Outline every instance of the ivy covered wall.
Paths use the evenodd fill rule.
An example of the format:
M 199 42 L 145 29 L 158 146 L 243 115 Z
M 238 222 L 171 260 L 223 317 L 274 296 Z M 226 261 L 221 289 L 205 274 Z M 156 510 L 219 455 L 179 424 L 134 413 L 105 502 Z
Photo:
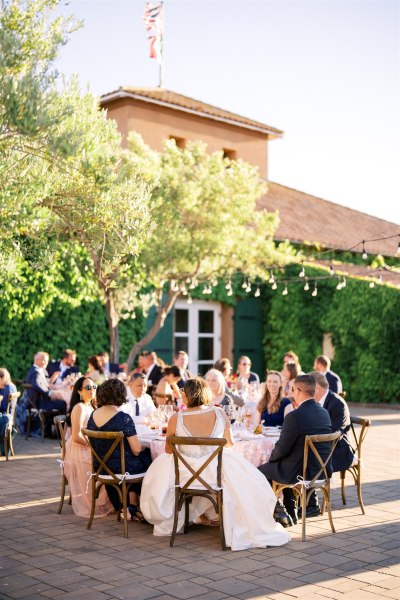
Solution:
M 303 290 L 304 282 L 289 284 L 287 296 L 282 295 L 282 287 L 274 292 L 270 287 L 263 290 L 264 328 L 263 346 L 267 369 L 281 369 L 284 352 L 292 348 L 299 356 L 303 371 L 312 370 L 315 356 L 321 353 L 324 333 L 331 333 L 335 351 L 331 369 L 341 376 L 349 402 L 400 403 L 400 290 L 377 284 L 372 290 L 367 282 L 348 278 L 346 287 L 336 291 L 337 279 L 318 281 L 318 296 L 311 297 L 312 282 L 308 293 Z M 309 277 L 325 274 L 315 269 L 307 270 Z M 296 277 L 298 269 L 288 268 L 287 277 Z

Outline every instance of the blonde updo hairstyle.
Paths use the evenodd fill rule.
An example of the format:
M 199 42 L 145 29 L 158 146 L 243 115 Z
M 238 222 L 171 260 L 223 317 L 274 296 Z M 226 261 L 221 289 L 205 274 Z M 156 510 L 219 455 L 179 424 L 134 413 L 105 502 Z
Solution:
M 184 386 L 184 392 L 186 396 L 187 401 L 186 402 L 187 408 L 197 407 L 205 405 L 211 404 L 212 400 L 212 394 L 208 384 L 203 378 L 199 377 L 194 377 L 187 380 Z

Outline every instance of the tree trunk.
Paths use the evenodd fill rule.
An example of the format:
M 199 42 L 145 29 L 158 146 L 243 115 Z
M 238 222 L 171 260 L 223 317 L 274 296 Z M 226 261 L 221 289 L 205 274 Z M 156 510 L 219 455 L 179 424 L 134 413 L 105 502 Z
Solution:
M 108 324 L 110 343 L 110 361 L 119 363 L 120 342 L 119 337 L 118 325 L 119 321 L 119 317 L 116 310 L 114 298 L 113 294 L 113 290 L 109 288 L 105 291 L 106 299 L 106 312 Z
M 152 341 L 158 332 L 164 325 L 165 319 L 173 307 L 180 292 L 175 292 L 169 291 L 166 302 L 164 304 L 160 303 L 157 313 L 155 321 L 144 337 L 133 345 L 130 351 L 127 361 L 127 367 L 128 373 L 132 366 L 132 365 L 137 355 L 148 343 Z

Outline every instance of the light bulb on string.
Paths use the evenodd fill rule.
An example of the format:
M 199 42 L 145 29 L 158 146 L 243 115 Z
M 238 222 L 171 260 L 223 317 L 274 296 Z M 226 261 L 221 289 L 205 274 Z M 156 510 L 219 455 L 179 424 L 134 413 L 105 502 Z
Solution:
M 341 290 L 342 288 L 342 281 L 341 283 L 340 278 L 338 278 L 338 283 L 336 287 L 337 290 Z
M 365 242 L 363 239 L 362 244 L 363 244 L 362 249 L 363 247 L 362 258 L 363 260 L 367 260 L 368 259 L 368 255 L 365 249 Z
M 227 292 L 227 296 L 231 296 L 233 295 L 233 291 L 231 287 Z
M 277 284 L 275 280 L 274 281 L 271 287 L 272 287 L 273 290 L 276 290 L 277 288 Z
M 299 271 L 299 276 L 300 278 L 304 278 L 305 276 L 305 271 L 303 263 L 302 266 L 300 273 Z
M 189 284 L 191 283 L 191 278 L 189 277 L 187 277 L 185 281 L 188 285 Z
M 189 286 L 189 290 L 190 288 L 191 290 L 195 289 L 196 285 L 195 281 L 196 280 L 192 279 Z
M 285 282 L 285 287 L 283 291 L 282 290 L 282 295 L 288 295 L 288 290 L 287 285 Z
M 180 291 L 184 296 L 188 295 L 188 292 L 185 285 L 184 284 L 180 286 Z
M 218 280 L 214 278 L 212 281 L 212 286 L 215 287 L 218 285 Z
M 307 276 L 306 279 L 305 284 L 303 289 L 305 290 L 303 291 L 308 291 L 310 288 Z
M 260 295 L 260 289 L 258 285 L 257 284 L 257 288 L 254 294 L 255 297 L 259 297 Z
M 317 287 L 317 283 L 315 282 L 314 290 L 313 290 L 311 295 L 314 297 L 316 297 L 318 293 Z
M 347 283 L 346 278 L 347 277 L 343 277 L 341 286 L 343 287 L 341 288 L 345 288 Z
M 226 291 L 227 290 L 231 289 L 232 286 L 231 279 L 229 279 L 225 286 Z
M 335 271 L 333 266 L 331 262 L 329 269 L 329 275 L 332 276 L 335 274 Z
M 275 280 L 272 270 L 270 273 L 270 277 L 268 281 L 271 284 L 273 284 Z
M 371 281 L 369 284 L 369 288 L 371 288 L 371 289 L 375 287 L 375 285 L 374 281 Z
M 245 278 L 242 284 L 242 288 L 245 289 L 247 288 L 248 284 L 247 280 Z
M 378 276 L 378 284 L 382 284 L 383 282 L 382 276 L 380 273 Z
M 207 293 L 208 295 L 208 289 L 207 284 L 205 284 L 202 291 L 202 294 L 206 295 Z
M 251 291 L 251 285 L 249 279 L 247 282 L 247 285 L 245 289 L 246 293 L 250 293 Z
M 187 298 L 187 304 L 190 304 L 188 305 L 192 304 L 193 301 L 191 295 L 189 294 Z

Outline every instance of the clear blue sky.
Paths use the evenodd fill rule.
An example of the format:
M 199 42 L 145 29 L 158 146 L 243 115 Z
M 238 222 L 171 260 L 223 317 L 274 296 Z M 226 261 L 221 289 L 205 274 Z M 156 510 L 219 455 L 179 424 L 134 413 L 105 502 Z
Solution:
M 400 224 L 400 73 L 399 62 L 400 2 L 388 0 L 165 0 L 165 88 L 193 97 L 284 130 L 284 139 L 270 142 L 269 175 L 270 180 Z M 149 46 L 142 19 L 145 2 L 141 0 L 71 0 L 61 11 L 83 20 L 84 26 L 62 50 L 58 68 L 67 75 L 78 73 L 83 87 L 88 82 L 91 90 L 99 95 L 125 85 L 156 87 L 158 83 L 158 64 L 148 57 Z

